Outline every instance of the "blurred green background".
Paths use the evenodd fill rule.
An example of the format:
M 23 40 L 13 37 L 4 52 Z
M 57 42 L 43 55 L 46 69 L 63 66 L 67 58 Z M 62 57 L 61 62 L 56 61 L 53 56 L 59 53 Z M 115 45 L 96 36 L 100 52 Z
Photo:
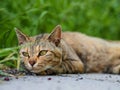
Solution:
M 89 35 L 100 37 L 106 39 L 115 40 L 119 40 L 120 38 L 120 0 L 0 0 L 0 63 L 4 63 L 4 61 L 6 65 L 10 65 L 15 66 L 16 64 L 15 65 L 17 58 L 16 48 L 10 48 L 17 46 L 17 40 L 14 29 L 16 27 L 20 29 L 20 30 L 28 35 L 32 36 L 37 34 L 46 32 L 49 33 L 55 26 L 59 24 L 62 25 L 63 31 L 76 31 L 80 32 L 85 33 Z M 10 63 L 11 61 L 8 63 L 9 60 L 13 60 L 13 65 Z M 7 61 L 6 59 L 9 55 L 13 58 L 7 58 Z M 14 54 L 12 56 L 11 53 L 12 53 Z

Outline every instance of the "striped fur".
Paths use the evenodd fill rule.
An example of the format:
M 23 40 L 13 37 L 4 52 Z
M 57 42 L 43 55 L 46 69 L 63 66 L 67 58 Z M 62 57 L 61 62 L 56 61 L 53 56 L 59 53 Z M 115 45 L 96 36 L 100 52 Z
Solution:
M 120 43 L 106 41 L 101 39 L 88 36 L 85 35 L 80 33 L 74 32 L 76 33 L 71 32 L 67 32 L 61 33 L 61 28 L 59 25 L 55 27 L 55 28 L 51 34 L 41 34 L 37 36 L 31 37 L 29 37 L 18 30 L 16 30 L 17 35 L 19 43 L 19 44 L 23 46 L 20 50 L 20 55 L 21 59 L 24 63 L 25 67 L 30 71 L 39 74 L 52 74 L 71 73 L 85 73 L 83 72 L 90 73 L 96 72 L 99 73 L 110 73 L 119 74 L 120 72 Z

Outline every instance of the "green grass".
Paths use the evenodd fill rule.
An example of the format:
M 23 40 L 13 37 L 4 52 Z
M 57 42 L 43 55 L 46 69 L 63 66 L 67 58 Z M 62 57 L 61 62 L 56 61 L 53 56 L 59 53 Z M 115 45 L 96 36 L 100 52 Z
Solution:
M 32 36 L 41 33 L 47 32 L 49 33 L 57 24 L 61 24 L 63 29 L 63 31 L 76 31 L 85 33 L 89 35 L 105 38 L 105 39 L 118 40 L 120 39 L 120 4 L 119 6 L 120 1 L 118 0 L 58 0 L 8 0 L 0 0 L 0 64 L 3 64 L 11 67 L 18 68 L 17 59 L 18 61 L 18 57 L 17 48 L 13 48 L 17 46 L 17 40 L 14 29 L 16 27 L 28 35 Z
M 20 60 L 18 52 L 19 47 L 15 47 L 13 48 L 9 48 L 1 49 L 0 52 L 0 57 L 1 61 L 0 59 L 0 69 L 4 69 L 4 67 L 1 67 L 2 66 L 4 65 L 8 67 L 15 68 L 18 70 L 19 70 L 20 66 L 19 68 L 20 64 Z

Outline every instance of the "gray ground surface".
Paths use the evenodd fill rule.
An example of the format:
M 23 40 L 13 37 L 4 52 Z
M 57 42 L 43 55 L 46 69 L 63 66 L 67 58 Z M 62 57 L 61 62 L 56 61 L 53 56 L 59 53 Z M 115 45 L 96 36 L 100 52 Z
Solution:
M 0 81 L 0 90 L 120 90 L 120 76 L 118 75 L 102 74 L 81 74 L 79 75 L 67 75 L 51 76 L 29 76 L 19 77 L 18 79 L 14 78 L 13 78 L 9 81 Z

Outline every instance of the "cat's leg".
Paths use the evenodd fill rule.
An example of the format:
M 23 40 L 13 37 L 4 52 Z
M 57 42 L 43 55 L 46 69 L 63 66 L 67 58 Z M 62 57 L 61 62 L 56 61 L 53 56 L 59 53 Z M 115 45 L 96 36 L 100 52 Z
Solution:
M 120 65 L 118 65 L 112 68 L 112 73 L 116 74 L 120 74 Z
M 55 75 L 56 73 L 52 70 L 48 69 L 48 70 L 43 71 L 38 74 L 39 75 Z
M 70 74 L 79 73 L 83 73 L 84 71 L 84 66 L 82 62 L 80 61 L 82 60 L 67 60 L 69 59 L 62 61 L 62 63 L 56 66 L 51 68 L 50 71 L 50 75 L 52 71 L 52 74 Z M 47 72 L 47 74 L 48 74 L 48 73 Z
M 84 67 L 83 63 L 79 60 L 66 60 L 62 62 L 63 73 L 83 73 L 84 71 Z

